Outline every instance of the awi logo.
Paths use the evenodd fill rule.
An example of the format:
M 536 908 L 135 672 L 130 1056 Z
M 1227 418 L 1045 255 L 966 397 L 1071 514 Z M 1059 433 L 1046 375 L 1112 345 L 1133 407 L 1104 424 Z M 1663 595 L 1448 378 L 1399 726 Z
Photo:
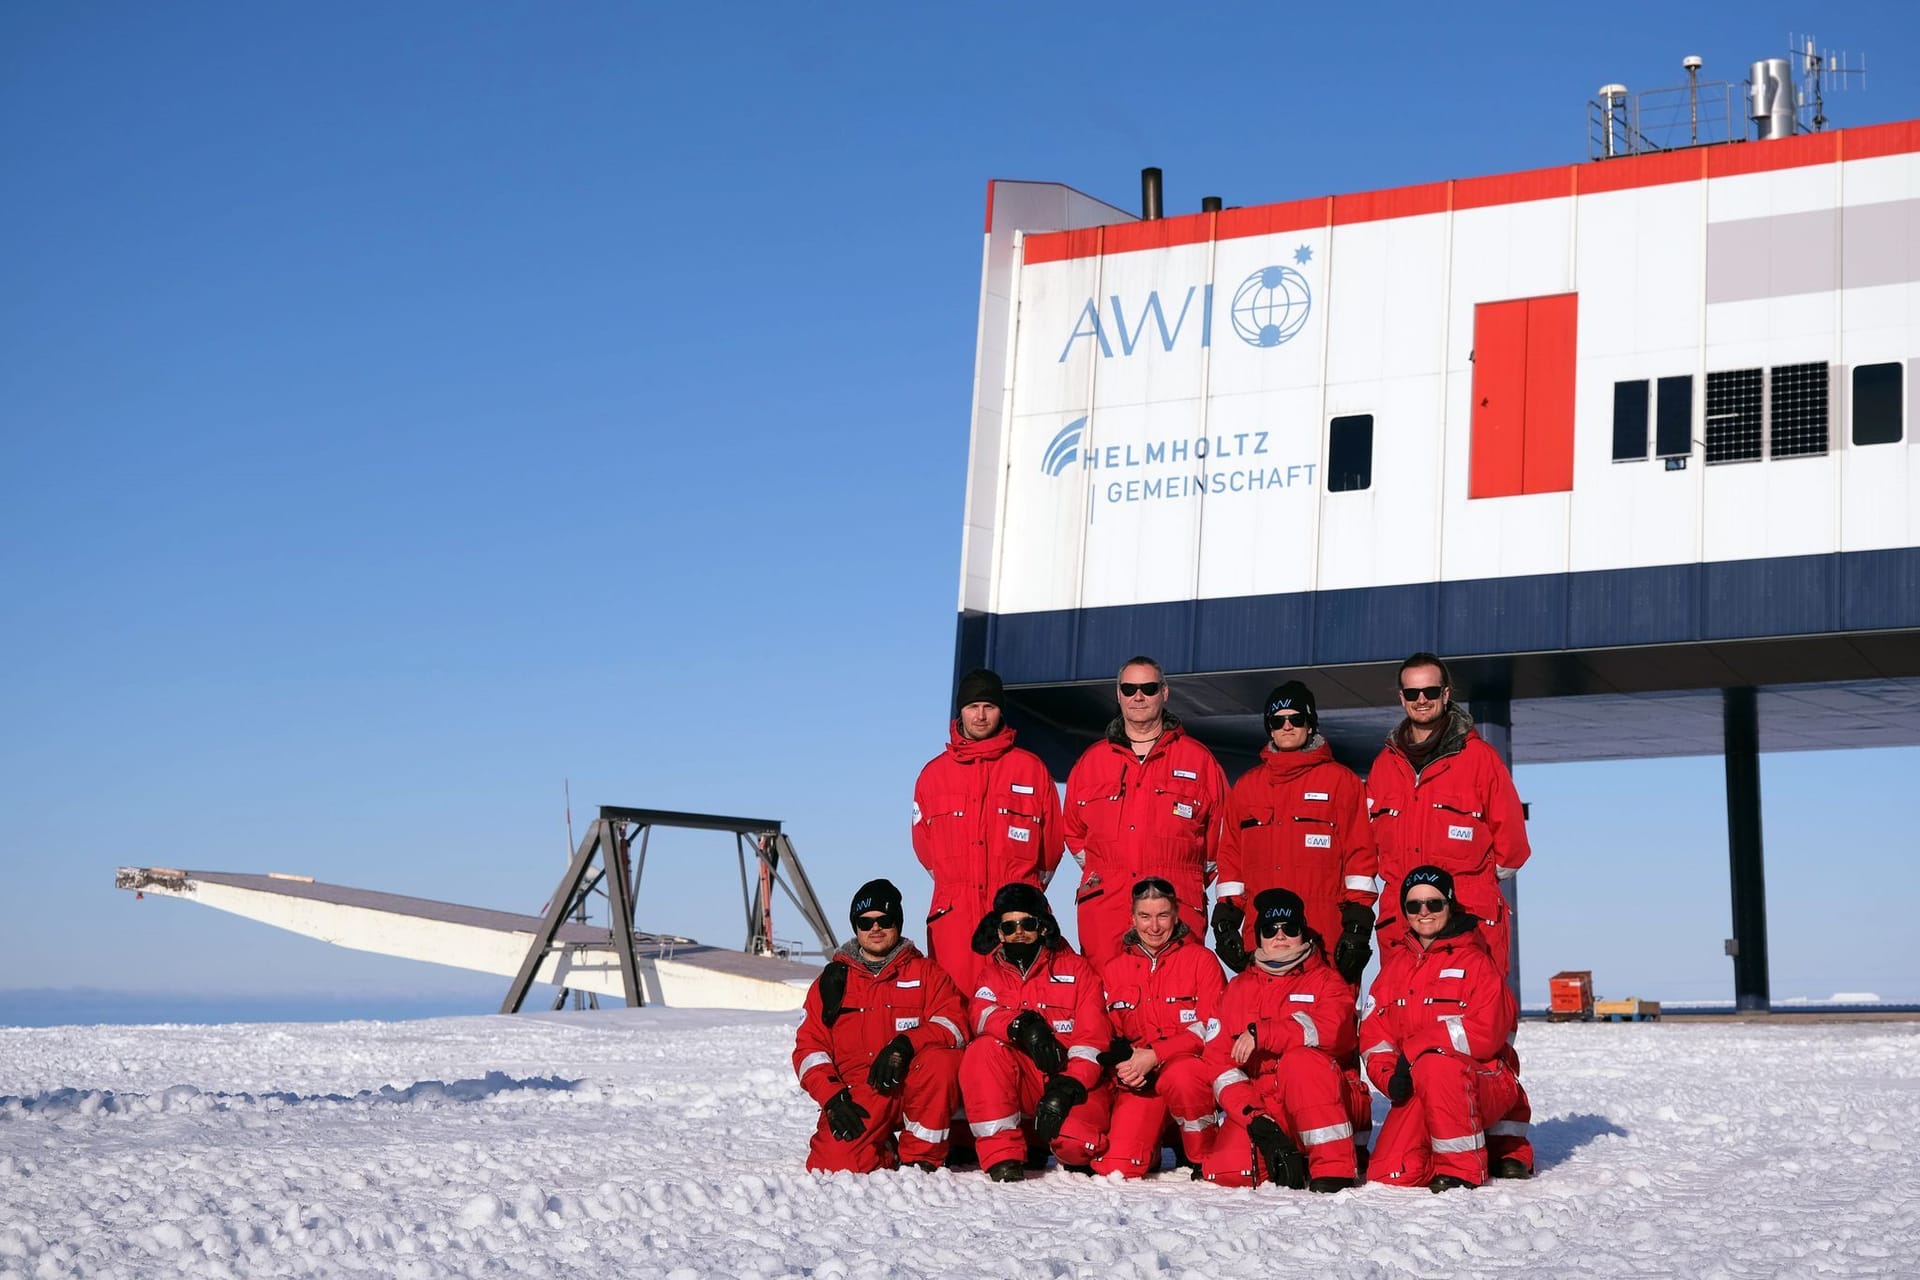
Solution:
M 1189 285 L 1179 296 L 1178 308 L 1168 308 L 1157 289 L 1149 291 L 1136 310 L 1119 294 L 1108 297 L 1110 320 L 1093 297 L 1084 301 L 1057 361 L 1064 364 L 1082 339 L 1091 342 L 1103 360 L 1150 352 L 1156 339 L 1160 352 L 1173 352 L 1194 329 L 1187 328 L 1190 313 L 1198 310 L 1197 340 L 1200 347 L 1212 347 L 1215 284 Z M 1277 348 L 1298 335 L 1306 326 L 1312 307 L 1312 292 L 1307 276 L 1295 268 L 1312 262 L 1313 247 L 1303 243 L 1293 252 L 1295 266 L 1273 264 L 1252 272 L 1233 290 L 1228 315 L 1233 331 L 1245 344 L 1260 349 Z

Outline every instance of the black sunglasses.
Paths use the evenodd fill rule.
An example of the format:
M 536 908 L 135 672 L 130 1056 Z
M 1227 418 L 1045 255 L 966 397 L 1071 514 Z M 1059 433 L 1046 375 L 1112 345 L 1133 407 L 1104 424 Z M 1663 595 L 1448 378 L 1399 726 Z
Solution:
M 1031 916 L 1003 918 L 998 925 L 1001 936 L 1010 937 L 1022 932 L 1039 932 L 1041 928 L 1041 920 Z
M 1443 897 L 1415 899 L 1410 898 L 1403 900 L 1403 906 L 1409 915 L 1433 913 L 1437 914 L 1448 909 L 1448 901 Z
M 1269 718 L 1270 729 L 1285 728 L 1306 728 L 1309 724 L 1308 718 L 1304 713 L 1283 712 L 1272 714 Z
M 1119 692 L 1122 697 L 1133 697 L 1136 693 L 1149 697 L 1157 696 L 1163 686 L 1161 681 L 1150 681 L 1141 683 L 1127 682 L 1119 682 L 1118 687 Z
M 1137 901 L 1144 895 L 1156 896 L 1172 900 L 1176 897 L 1174 888 L 1169 881 L 1159 877 L 1145 877 L 1133 886 L 1132 895 Z
M 1287 919 L 1260 923 L 1258 929 L 1258 936 L 1263 939 L 1272 937 L 1278 934 L 1284 934 L 1291 938 L 1297 938 L 1303 935 L 1303 926 L 1296 920 Z
M 1418 701 L 1423 698 L 1430 701 L 1440 701 L 1445 691 L 1445 686 L 1409 687 L 1403 687 L 1400 691 L 1402 700 L 1410 703 Z
M 869 931 L 889 927 L 889 917 L 883 914 L 859 916 L 854 922 L 857 931 Z

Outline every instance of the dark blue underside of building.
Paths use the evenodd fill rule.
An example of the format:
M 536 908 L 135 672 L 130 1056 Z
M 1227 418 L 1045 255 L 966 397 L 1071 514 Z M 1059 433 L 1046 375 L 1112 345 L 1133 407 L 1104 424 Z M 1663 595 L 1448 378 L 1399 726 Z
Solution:
M 1111 678 L 1120 661 L 1138 652 L 1155 656 L 1169 671 L 1182 673 L 1354 665 L 1393 661 L 1422 648 L 1449 655 L 1497 656 L 1920 628 L 1920 549 L 1892 550 L 1094 608 L 1010 615 L 962 614 L 956 671 L 990 665 L 1010 684 L 1047 684 Z

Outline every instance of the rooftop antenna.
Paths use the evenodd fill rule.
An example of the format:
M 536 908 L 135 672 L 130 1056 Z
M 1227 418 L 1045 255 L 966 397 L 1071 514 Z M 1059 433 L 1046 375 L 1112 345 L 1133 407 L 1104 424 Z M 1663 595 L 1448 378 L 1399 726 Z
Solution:
M 1699 55 L 1688 55 L 1682 60 L 1688 79 L 1689 120 L 1690 131 L 1689 146 L 1697 145 L 1699 140 L 1699 73 L 1704 61 Z
M 1790 34 L 1788 42 L 1792 53 L 1801 62 L 1802 86 L 1797 95 L 1797 105 L 1802 108 L 1811 105 L 1813 113 L 1811 117 L 1812 132 L 1822 132 L 1827 121 L 1824 111 L 1824 89 L 1830 80 L 1837 89 L 1844 90 L 1848 76 L 1860 76 L 1860 88 L 1865 89 L 1866 63 L 1864 54 L 1860 57 L 1858 66 L 1849 66 L 1847 53 L 1816 49 L 1815 38 L 1811 34 L 1796 38 Z

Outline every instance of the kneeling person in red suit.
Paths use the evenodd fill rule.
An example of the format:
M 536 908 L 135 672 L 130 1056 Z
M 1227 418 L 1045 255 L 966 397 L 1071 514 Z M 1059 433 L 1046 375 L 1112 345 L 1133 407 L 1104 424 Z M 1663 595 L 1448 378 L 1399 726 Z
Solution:
M 1476 917 L 1455 902 L 1453 876 L 1435 865 L 1422 865 L 1406 874 L 1399 894 L 1405 928 L 1385 936 L 1381 970 L 1371 988 L 1361 1032 L 1362 1060 L 1369 1078 L 1394 1104 L 1381 1130 L 1369 1170 L 1369 1180 L 1404 1186 L 1430 1186 L 1433 1191 L 1478 1186 L 1491 1177 L 1531 1177 L 1533 1153 L 1526 1136 L 1530 1105 L 1518 1078 L 1518 1060 L 1510 1043 L 1517 1025 L 1517 1004 L 1483 938 Z
M 965 1001 L 946 973 L 900 933 L 903 917 L 900 891 L 888 880 L 872 880 L 856 893 L 849 916 L 856 935 L 830 958 L 808 994 L 792 1060 L 802 1088 L 823 1108 L 806 1159 L 809 1170 L 867 1172 L 907 1164 L 933 1171 L 946 1157 L 951 1119 L 958 1104 L 961 1048 L 965 1043 Z
M 1214 1090 L 1226 1118 L 1202 1169 L 1207 1181 L 1240 1187 L 1268 1180 L 1290 1188 L 1332 1193 L 1355 1185 L 1354 1118 L 1368 1106 L 1364 1086 L 1339 1064 L 1355 1045 L 1352 995 L 1345 981 L 1322 956 L 1319 936 L 1305 925 L 1305 908 L 1299 896 L 1284 888 L 1270 888 L 1254 898 L 1256 945 L 1249 966 L 1227 985 L 1221 1013 L 1222 1031 L 1207 1048 Z
M 1063 941 L 1044 894 L 1031 884 L 1011 883 L 1000 887 L 974 935 L 973 950 L 983 957 L 971 1003 L 971 1040 L 961 1066 L 961 1090 L 980 1164 L 994 1181 L 1023 1181 L 1029 1132 L 1040 1146 L 1050 1148 L 1062 1167 L 1085 1173 L 1104 1150 L 1112 1091 L 1098 1057 L 1112 1041 L 1100 979 L 1092 965 Z

